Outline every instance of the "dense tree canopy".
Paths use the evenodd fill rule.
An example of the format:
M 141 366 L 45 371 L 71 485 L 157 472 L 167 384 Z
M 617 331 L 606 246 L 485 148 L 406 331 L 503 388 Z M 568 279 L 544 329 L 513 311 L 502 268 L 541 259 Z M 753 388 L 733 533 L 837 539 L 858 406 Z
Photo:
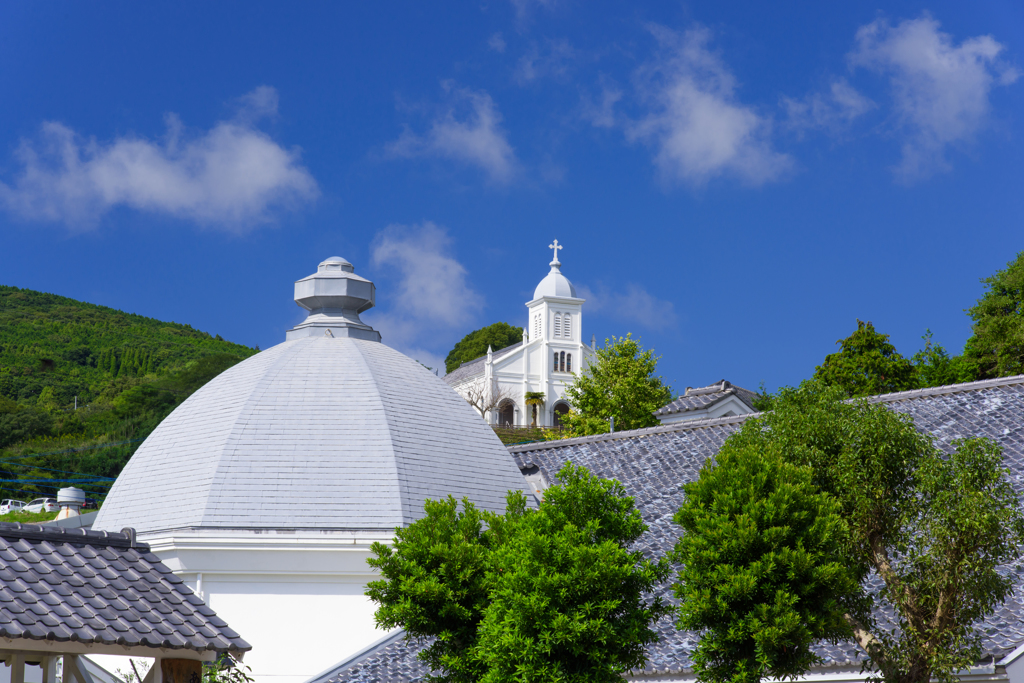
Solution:
M 495 351 L 522 341 L 523 329 L 503 322 L 498 322 L 471 332 L 458 342 L 445 358 L 446 372 L 450 373 L 462 364 L 476 359 L 486 354 L 488 345 Z
M 755 683 L 765 677 L 782 679 L 800 675 L 816 662 L 810 647 L 818 640 L 836 641 L 850 635 L 844 614 L 859 595 L 859 583 L 842 558 L 847 533 L 837 501 L 814 486 L 812 468 L 791 463 L 773 448 L 764 451 L 728 442 L 716 456 L 717 466 L 703 468 L 696 482 L 685 485 L 686 502 L 673 519 L 684 531 L 673 553 L 681 566 L 676 592 L 681 601 L 677 625 L 682 629 L 705 632 L 692 656 L 702 681 Z
M 814 378 L 825 384 L 840 388 L 850 397 L 858 397 L 917 388 L 917 379 L 914 365 L 898 353 L 896 349 L 889 341 L 889 336 L 876 331 L 872 323 L 858 320 L 856 331 L 848 337 L 835 342 L 841 346 L 841 351 L 827 356 L 821 366 L 816 367 Z
M 658 358 L 651 349 L 645 351 L 638 341 L 629 334 L 623 337 L 607 339 L 603 347 L 596 349 L 596 355 L 582 371 L 576 374 L 574 381 L 566 390 L 565 396 L 572 409 L 561 418 L 569 433 L 576 436 L 607 432 L 609 428 L 608 418 L 614 416 L 616 429 L 636 429 L 660 424 L 653 412 L 670 401 L 672 397 L 671 388 L 663 384 L 661 377 L 655 375 Z
M 676 517 L 688 534 L 677 546 L 676 558 L 684 567 L 677 585 L 682 626 L 704 630 L 696 663 L 701 680 L 749 682 L 768 677 L 798 675 L 815 659 L 809 645 L 814 638 L 839 638 L 841 618 L 881 678 L 892 683 L 927 683 L 931 678 L 952 683 L 956 672 L 976 663 L 979 652 L 975 626 L 1010 594 L 1013 582 L 998 569 L 1019 557 L 1024 525 L 1017 495 L 1008 481 L 998 446 L 982 438 L 956 441 L 950 454 L 942 453 L 908 419 L 879 404 L 847 400 L 844 390 L 811 382 L 780 392 L 768 413 L 746 422 L 726 443 L 719 458 L 706 464 L 698 482 L 687 487 L 687 502 Z M 883 604 L 897 616 L 897 625 L 875 617 Z M 855 579 L 860 591 L 848 593 L 848 577 Z M 880 590 L 868 584 L 872 575 L 882 582 Z M 814 600 L 800 600 L 808 590 Z
M 59 478 L 86 475 L 115 477 L 142 439 L 182 400 L 218 373 L 254 353 L 254 349 L 227 342 L 186 325 L 165 322 L 41 292 L 0 286 L 0 448 L 7 464 L 0 468 L 0 479 L 55 479 L 52 485 L 5 482 L 0 489 L 0 497 L 29 498 L 61 488 Z M 21 457 L 40 452 L 47 454 L 39 457 Z
M 404 627 L 410 637 L 434 637 L 433 642 L 418 655 L 437 673 L 435 681 L 618 683 L 625 672 L 645 665 L 645 647 L 659 637 L 651 626 L 670 610 L 659 598 L 644 597 L 669 576 L 669 565 L 663 560 L 654 563 L 630 547 L 647 529 L 632 501 L 617 482 L 599 479 L 570 464 L 558 473 L 561 484 L 548 489 L 538 509 L 530 509 L 523 493 L 510 492 L 505 515 L 478 511 L 470 502 L 427 501 L 425 518 L 397 531 L 394 547 L 375 543 L 370 563 L 384 578 L 369 584 L 366 592 L 379 606 L 375 617 L 380 628 Z
M 980 378 L 990 378 L 1020 374 L 1024 373 L 1024 252 L 1020 252 L 1005 268 L 982 280 L 988 290 L 968 312 L 973 321 L 973 333 L 965 347 L 965 356 L 977 366 L 977 373 Z

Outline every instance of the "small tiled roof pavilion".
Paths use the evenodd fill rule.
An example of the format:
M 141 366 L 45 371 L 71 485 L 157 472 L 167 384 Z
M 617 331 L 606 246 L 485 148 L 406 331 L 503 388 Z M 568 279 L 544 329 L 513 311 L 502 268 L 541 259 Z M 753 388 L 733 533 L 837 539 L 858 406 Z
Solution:
M 24 683 L 26 663 L 41 666 L 43 683 L 55 683 L 57 660 L 63 658 L 63 683 L 94 683 L 89 671 L 78 659 L 84 655 L 121 655 L 156 659 L 144 683 L 197 683 L 201 678 L 201 662 L 212 661 L 226 652 L 238 660 L 251 647 L 142 544 L 136 541 L 134 530 L 126 529 L 119 533 L 0 522 L 0 658 L 10 669 L 10 683 Z

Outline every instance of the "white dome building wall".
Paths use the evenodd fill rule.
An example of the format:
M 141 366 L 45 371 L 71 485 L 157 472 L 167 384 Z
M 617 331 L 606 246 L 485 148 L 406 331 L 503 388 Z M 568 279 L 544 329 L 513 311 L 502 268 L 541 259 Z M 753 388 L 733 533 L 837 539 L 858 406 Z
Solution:
M 362 593 L 374 574 L 366 564 L 373 542 L 392 542 L 394 529 L 422 517 L 425 498 L 467 497 L 482 508 L 503 511 L 508 489 L 530 491 L 501 441 L 460 396 L 417 362 L 376 341 L 379 335 L 359 320 L 358 312 L 372 306 L 373 285 L 355 275 L 347 261 L 329 259 L 296 289 L 296 299 L 311 312 L 306 321 L 289 332 L 289 340 L 248 359 L 216 377 L 176 409 L 146 440 L 117 480 L 96 519 L 95 528 L 113 530 L 133 526 L 156 554 L 254 647 L 245 659 L 257 681 L 302 682 L 381 637 L 373 622 L 374 605 Z M 317 297 L 307 296 L 313 278 Z

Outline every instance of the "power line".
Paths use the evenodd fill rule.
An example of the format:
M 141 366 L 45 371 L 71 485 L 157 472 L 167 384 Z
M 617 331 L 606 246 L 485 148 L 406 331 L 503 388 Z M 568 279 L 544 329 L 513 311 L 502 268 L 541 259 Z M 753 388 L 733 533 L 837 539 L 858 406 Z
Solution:
M 113 482 L 115 478 L 105 477 L 101 475 L 93 475 L 86 473 L 71 471 L 67 471 L 41 467 L 29 464 L 0 461 L 0 465 L 11 465 L 44 471 L 55 472 L 65 474 L 74 474 L 93 477 Z
M 144 438 L 134 439 L 97 445 L 78 448 L 71 448 L 43 453 L 38 453 L 16 456 L 8 456 L 9 458 L 20 459 L 34 457 L 40 457 L 49 455 L 75 453 L 89 450 L 110 448 L 126 444 L 133 443 L 144 440 Z
M 95 479 L 0 479 L 0 483 L 16 483 L 25 484 L 48 483 L 75 483 L 90 484 L 95 486 L 108 485 L 112 485 L 108 482 L 102 481 Z M 47 488 L 54 488 L 52 487 L 44 487 Z

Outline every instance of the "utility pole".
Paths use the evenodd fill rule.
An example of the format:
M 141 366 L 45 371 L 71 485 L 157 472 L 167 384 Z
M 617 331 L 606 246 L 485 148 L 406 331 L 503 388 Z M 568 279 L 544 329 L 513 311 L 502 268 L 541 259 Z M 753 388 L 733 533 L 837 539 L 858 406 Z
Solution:
M 613 433 L 615 432 L 615 421 L 614 416 L 609 417 L 610 428 L 610 432 Z

